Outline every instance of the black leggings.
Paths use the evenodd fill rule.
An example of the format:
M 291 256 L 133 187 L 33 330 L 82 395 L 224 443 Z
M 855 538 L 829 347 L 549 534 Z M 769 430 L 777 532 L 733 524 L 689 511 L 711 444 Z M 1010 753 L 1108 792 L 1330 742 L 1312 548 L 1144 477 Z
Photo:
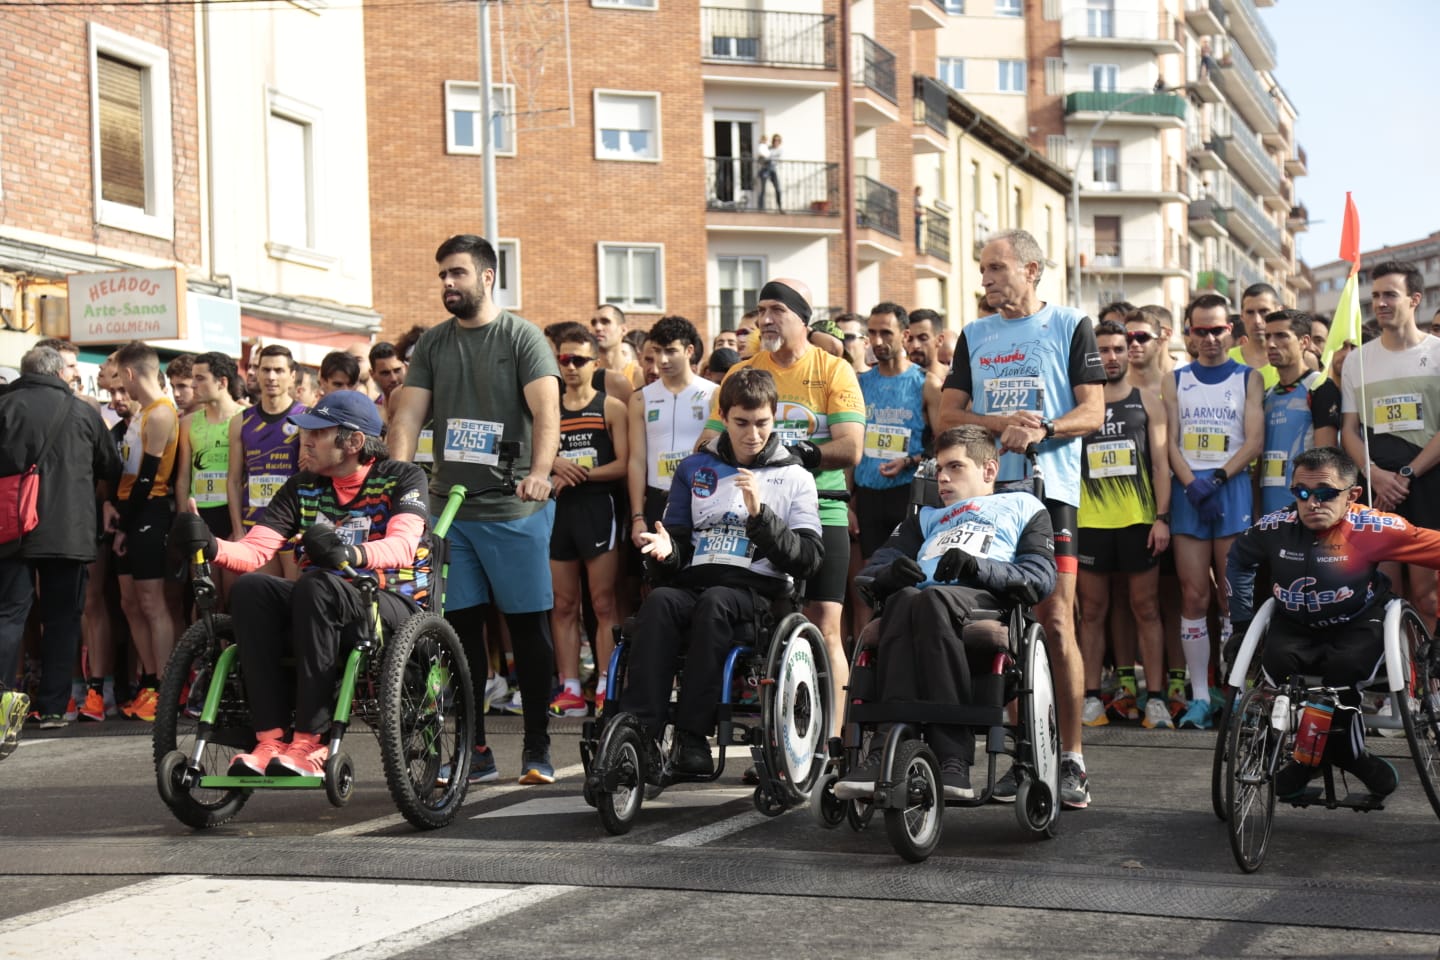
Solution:
M 549 746 L 548 713 L 554 668 L 554 654 L 548 611 L 503 614 L 510 632 L 523 705 L 524 729 L 524 751 L 543 750 Z M 488 670 L 485 629 L 490 607 L 484 604 L 446 612 L 445 616 L 461 639 L 477 693 L 483 689 Z M 485 746 L 484 715 L 477 710 L 475 746 Z

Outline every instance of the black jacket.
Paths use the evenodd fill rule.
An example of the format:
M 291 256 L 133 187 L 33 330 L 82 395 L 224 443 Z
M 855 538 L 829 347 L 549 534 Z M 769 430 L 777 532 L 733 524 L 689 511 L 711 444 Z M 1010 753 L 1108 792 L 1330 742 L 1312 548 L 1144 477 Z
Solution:
M 104 481 L 113 488 L 121 475 L 122 463 L 111 436 L 99 414 L 72 394 L 69 386 L 56 376 L 25 374 L 0 399 L 0 476 L 24 472 L 39 454 L 62 405 L 67 408 L 43 461 L 39 463 L 40 487 L 37 511 L 40 524 L 17 543 L 0 546 L 0 559 L 32 559 L 52 558 L 93 561 L 97 550 L 97 512 L 96 481 Z

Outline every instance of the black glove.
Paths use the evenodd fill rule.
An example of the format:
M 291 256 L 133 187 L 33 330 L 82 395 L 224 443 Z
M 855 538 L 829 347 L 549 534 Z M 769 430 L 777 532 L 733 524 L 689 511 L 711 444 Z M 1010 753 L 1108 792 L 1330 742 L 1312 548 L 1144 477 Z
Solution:
M 812 471 L 819 469 L 821 462 L 821 451 L 819 446 L 808 440 L 803 440 L 787 446 L 787 450 L 799 459 L 805 468 Z
M 1232 631 L 1223 648 L 1222 653 L 1223 661 L 1227 668 L 1234 665 L 1245 637 L 1251 625 L 1250 619 L 1232 623 Z
M 332 525 L 317 523 L 310 526 L 305 530 L 301 541 L 305 554 L 313 565 L 328 569 L 339 569 L 347 564 L 354 566 L 360 565 L 361 556 L 358 548 L 346 544 Z
M 174 549 L 181 551 L 186 559 L 190 559 L 197 550 L 202 551 L 206 561 L 214 561 L 218 551 L 216 539 L 206 523 L 200 516 L 189 512 L 181 512 L 176 515 L 170 533 L 170 543 Z
M 978 559 L 957 547 L 952 547 L 943 555 L 936 568 L 934 579 L 937 583 L 949 583 L 973 579 L 978 571 Z
M 916 561 L 909 557 L 900 557 L 878 573 L 874 580 L 873 591 L 877 598 L 883 598 L 904 588 L 925 580 L 925 573 Z

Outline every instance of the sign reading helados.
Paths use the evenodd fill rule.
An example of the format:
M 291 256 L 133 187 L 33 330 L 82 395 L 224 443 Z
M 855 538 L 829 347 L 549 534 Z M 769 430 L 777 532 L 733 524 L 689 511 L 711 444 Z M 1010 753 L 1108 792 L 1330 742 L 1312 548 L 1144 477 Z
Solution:
M 71 341 L 78 344 L 112 344 L 135 340 L 184 339 L 187 333 L 186 316 L 185 280 L 180 267 L 150 270 L 131 270 L 101 273 L 72 274 L 67 278 Z

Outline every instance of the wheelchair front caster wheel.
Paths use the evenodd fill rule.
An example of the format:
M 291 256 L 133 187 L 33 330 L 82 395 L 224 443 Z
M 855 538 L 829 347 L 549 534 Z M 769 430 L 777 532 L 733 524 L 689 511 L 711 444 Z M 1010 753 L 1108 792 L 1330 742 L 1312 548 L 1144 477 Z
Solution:
M 1055 835 L 1058 822 L 1055 798 L 1051 796 L 1049 787 L 1032 776 L 1027 776 L 1022 779 L 1017 788 L 1015 808 L 1017 821 L 1023 830 L 1033 834 L 1043 834 L 1051 837 Z
M 596 760 L 596 769 L 601 781 L 601 788 L 593 791 L 602 824 L 610 834 L 618 836 L 629 832 L 642 806 L 645 795 L 645 755 L 640 734 L 633 725 L 617 725 L 606 735 Z M 613 782 L 614 789 L 605 789 L 606 785 Z
M 903 859 L 913 863 L 923 862 L 933 852 L 940 840 L 943 828 L 944 802 L 938 762 L 929 747 L 919 740 L 907 740 L 900 744 L 895 754 L 894 767 L 896 785 L 891 795 L 903 795 L 903 805 L 886 809 L 884 813 L 887 833 L 892 846 Z
M 809 800 L 809 809 L 812 817 L 822 828 L 833 829 L 845 821 L 849 804 L 836 798 L 833 791 L 839 777 L 835 773 L 828 773 L 813 787 Z
M 325 765 L 324 772 L 326 794 L 330 803 L 337 808 L 345 806 L 350 799 L 353 792 L 355 773 L 353 763 L 346 753 L 342 752 L 330 756 Z
M 774 817 L 778 816 L 786 810 L 785 804 L 777 800 L 761 787 L 756 787 L 752 798 L 755 807 L 763 816 Z
M 187 790 L 181 783 L 186 767 L 186 756 L 177 750 L 171 750 L 157 763 L 157 786 L 162 799 L 168 806 L 175 806 L 180 795 Z

